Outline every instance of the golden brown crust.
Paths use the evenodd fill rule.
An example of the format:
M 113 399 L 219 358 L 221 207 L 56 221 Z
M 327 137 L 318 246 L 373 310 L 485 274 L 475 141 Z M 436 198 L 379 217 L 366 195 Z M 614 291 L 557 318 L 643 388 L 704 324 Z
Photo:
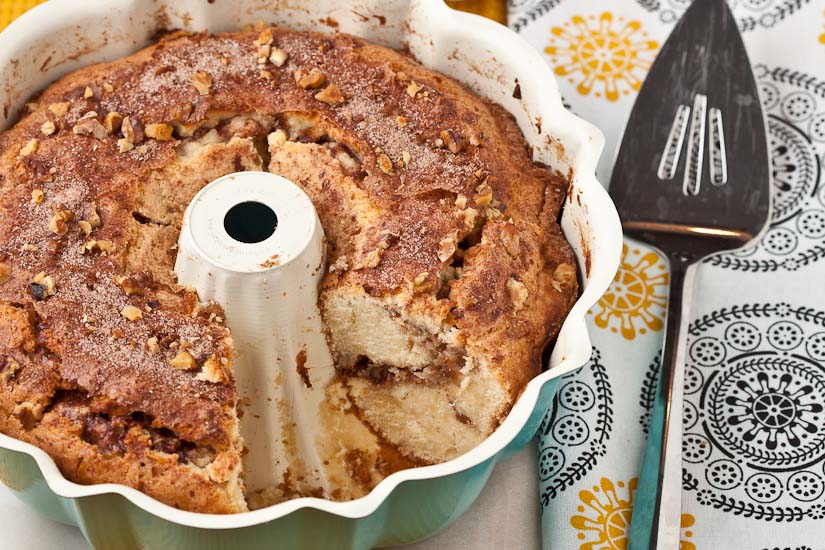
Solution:
M 324 284 L 324 293 L 353 292 L 402 307 L 409 316 L 452 332 L 457 344 L 487 361 L 512 399 L 539 368 L 540 351 L 557 332 L 578 291 L 574 277 L 558 278 L 559 268 L 575 263 L 556 223 L 568 181 L 531 163 L 530 153 L 511 116 L 451 80 L 426 69 L 402 54 L 344 35 L 331 36 L 275 30 L 188 36 L 161 42 L 121 61 L 88 67 L 61 79 L 42 94 L 35 109 L 0 137 L 0 351 L 0 430 L 46 448 L 69 478 L 82 482 L 121 481 L 175 505 L 199 511 L 231 511 L 226 489 L 187 471 L 178 454 L 158 452 L 146 432 L 166 429 L 181 441 L 238 463 L 236 397 L 231 372 L 232 344 L 218 308 L 201 308 L 193 294 L 177 286 L 170 272 L 182 213 L 196 191 L 215 177 L 239 170 L 268 168 L 297 181 L 313 199 L 327 235 L 333 267 Z M 79 429 L 61 398 L 68 391 L 105 424 L 129 423 L 120 454 L 107 453 L 97 438 L 73 440 Z M 199 379 L 200 368 L 210 359 L 222 365 L 222 380 Z M 145 458 L 162 472 L 152 483 L 135 463 Z

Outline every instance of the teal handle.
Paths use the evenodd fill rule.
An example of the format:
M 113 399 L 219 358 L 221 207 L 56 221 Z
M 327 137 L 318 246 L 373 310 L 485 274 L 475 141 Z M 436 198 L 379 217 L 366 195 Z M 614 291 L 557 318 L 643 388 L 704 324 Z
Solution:
M 634 501 L 630 532 L 629 550 L 648 550 L 653 547 L 654 538 L 653 527 L 654 529 L 659 487 L 659 475 L 662 458 L 662 441 L 665 424 L 667 397 L 667 386 L 663 381 L 662 373 L 660 373 L 657 388 L 656 399 L 654 403 L 640 478 Z

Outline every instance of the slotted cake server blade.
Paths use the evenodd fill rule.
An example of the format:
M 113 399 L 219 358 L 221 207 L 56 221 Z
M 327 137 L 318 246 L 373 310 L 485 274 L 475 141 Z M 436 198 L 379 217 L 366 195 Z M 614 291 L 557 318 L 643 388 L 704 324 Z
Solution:
M 610 187 L 625 233 L 658 247 L 670 260 L 670 296 L 661 373 L 638 491 L 636 495 L 630 535 L 630 550 L 678 549 L 681 511 L 681 444 L 682 388 L 684 377 L 686 323 L 684 317 L 693 298 L 702 292 L 693 285 L 696 262 L 710 254 L 741 247 L 758 236 L 766 227 L 770 210 L 770 165 L 764 119 L 757 88 L 746 51 L 735 20 L 724 0 L 695 0 L 674 29 L 651 68 L 632 111 L 618 155 Z

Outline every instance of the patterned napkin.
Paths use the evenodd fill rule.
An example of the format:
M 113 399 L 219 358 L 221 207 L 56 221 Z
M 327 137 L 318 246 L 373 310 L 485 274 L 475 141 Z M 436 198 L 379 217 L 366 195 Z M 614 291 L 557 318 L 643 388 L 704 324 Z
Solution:
M 774 177 L 772 222 L 766 237 L 753 249 L 717 256 L 703 263 L 696 279 L 698 300 L 691 306 L 684 409 L 682 549 L 825 549 L 825 224 L 825 186 L 820 168 L 825 158 L 825 3 L 806 0 L 738 0 L 731 2 L 756 72 L 767 116 Z M 618 550 L 626 548 L 633 503 L 658 376 L 668 284 L 667 262 L 650 248 L 627 239 L 621 268 L 611 288 L 588 317 L 594 346 L 593 359 L 580 371 L 565 378 L 538 435 L 544 549 Z M 510 0 L 510 24 L 546 56 L 573 111 L 601 127 L 608 141 L 598 172 L 601 181 L 607 183 L 623 127 L 650 64 L 690 0 Z

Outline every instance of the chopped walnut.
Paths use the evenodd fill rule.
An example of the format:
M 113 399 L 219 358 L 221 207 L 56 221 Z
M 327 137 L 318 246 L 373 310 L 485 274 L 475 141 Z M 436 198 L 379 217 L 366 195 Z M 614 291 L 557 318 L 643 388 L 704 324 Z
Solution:
M 294 79 L 299 86 L 304 89 L 315 89 L 319 88 L 325 84 L 326 80 L 324 73 L 317 68 L 313 68 L 308 72 L 301 70 L 296 71 L 294 74 Z
M 150 353 L 157 354 L 160 350 L 159 345 L 157 337 L 154 336 L 147 339 L 146 344 L 146 348 Z
M 440 136 L 446 146 L 451 153 L 456 154 L 462 150 L 464 146 L 463 139 L 455 132 L 451 130 L 441 130 Z
M 126 305 L 120 312 L 122 316 L 130 321 L 136 321 L 142 319 L 142 311 L 138 308 L 132 305 Z
M 115 112 L 109 112 L 106 116 L 103 123 L 104 127 L 109 134 L 117 133 L 120 129 L 122 124 L 123 118 L 119 113 Z
M 58 103 L 54 103 L 50 104 L 48 108 L 54 115 L 58 116 L 62 116 L 66 115 L 70 107 L 70 102 L 62 102 Z
M 267 141 L 270 147 L 277 148 L 282 147 L 286 142 L 288 137 L 285 131 L 281 129 L 278 129 L 268 135 Z
M 53 135 L 56 130 L 56 126 L 53 121 L 47 120 L 42 124 L 40 128 L 41 132 L 46 136 Z
M 212 85 L 212 77 L 208 73 L 201 71 L 196 71 L 192 76 L 192 81 L 194 86 L 200 95 L 204 96 L 209 95 Z
M 123 290 L 125 294 L 132 295 L 140 293 L 141 289 L 140 285 L 133 279 L 129 277 L 123 275 L 119 275 L 114 277 L 115 283 Z
M 273 76 L 272 72 L 264 69 L 265 70 L 260 70 L 259 75 L 262 78 L 266 80 L 272 80 Z
M 262 30 L 257 39 L 254 43 L 257 45 L 271 45 L 273 42 L 273 37 L 271 27 L 266 29 Z
M 101 224 L 101 220 L 97 211 L 95 203 L 90 206 L 90 213 L 88 219 L 89 222 L 93 228 L 98 228 Z
M 427 279 L 430 273 L 426 272 L 422 272 L 417 275 L 414 280 L 415 285 L 422 285 Z
M 196 375 L 196 379 L 216 383 L 221 383 L 226 381 L 225 373 L 220 360 L 216 356 L 212 356 L 206 360 L 202 367 L 201 372 Z
M 437 254 L 439 260 L 443 262 L 449 260 L 453 256 L 456 251 L 456 238 L 453 234 L 453 236 L 447 237 L 443 239 L 439 242 L 439 248 Z
M 78 120 L 78 121 L 73 128 L 73 133 L 77 135 L 92 136 L 97 139 L 105 139 L 108 134 L 105 127 L 97 120 L 95 111 L 91 111 Z
M 197 363 L 193 356 L 189 352 L 185 351 L 181 351 L 173 358 L 169 362 L 170 366 L 182 370 L 191 370 L 197 368 Z
M 151 123 L 146 125 L 145 130 L 145 135 L 150 138 L 160 141 L 168 141 L 172 140 L 173 128 L 171 125 L 163 123 Z
M 134 147 L 133 143 L 125 138 L 121 138 L 117 140 L 118 150 L 121 154 L 129 151 L 133 149 Z
M 313 96 L 320 101 L 332 105 L 338 105 L 344 103 L 345 99 L 339 88 L 335 84 L 331 84 Z
M 13 409 L 12 414 L 19 419 L 24 429 L 28 430 L 34 427 L 42 418 L 44 410 L 44 406 L 39 403 L 32 403 L 28 401 L 17 404 Z
M 486 179 L 484 183 L 479 184 L 476 188 L 476 193 L 474 196 L 474 201 L 476 205 L 480 207 L 484 207 L 490 205 L 492 198 L 492 189 L 490 185 L 486 183 Z
M 20 156 L 27 157 L 34 153 L 38 148 L 39 144 L 39 140 L 35 138 L 31 138 L 19 151 Z
M 5 383 L 9 381 L 21 368 L 19 363 L 16 359 L 12 358 L 8 358 L 5 368 L 0 372 L 0 381 Z
M 31 203 L 37 205 L 42 204 L 45 196 L 44 192 L 40 189 L 34 189 L 31 193 Z
M 72 211 L 65 209 L 56 209 L 49 221 L 48 228 L 51 232 L 61 236 L 65 235 L 68 231 L 68 222 L 70 222 L 74 219 L 74 215 Z
M 523 308 L 528 296 L 528 291 L 523 283 L 513 278 L 507 280 L 506 288 L 509 296 L 517 312 Z
M 402 159 L 404 166 L 409 165 L 409 164 L 411 160 L 411 156 L 409 152 L 407 151 L 402 151 Z
M 444 146 L 444 142 L 443 139 L 440 138 L 436 138 L 434 141 L 434 145 L 438 148 L 442 148 Z
M 8 282 L 11 278 L 12 273 L 11 268 L 8 264 L 4 262 L 0 262 L 0 284 Z
M 103 85 L 102 85 L 105 92 L 110 93 L 114 91 L 114 88 L 112 84 L 108 82 L 104 82 Z
M 455 200 L 455 205 L 459 208 L 463 209 L 466 207 L 467 203 L 467 197 L 462 194 L 458 194 Z
M 414 81 L 413 81 L 407 86 L 406 90 L 407 94 L 412 98 L 415 98 L 418 93 L 422 88 Z
M 328 268 L 330 272 L 334 272 L 345 271 L 348 269 L 348 260 L 346 255 L 341 255 Z
M 31 281 L 28 286 L 31 296 L 36 300 L 43 300 L 56 293 L 56 284 L 54 280 L 51 276 L 47 276 L 44 272 L 39 272 Z
M 137 142 L 137 137 L 136 132 L 131 120 L 129 118 L 125 118 L 122 122 L 121 127 L 121 131 L 124 139 L 133 144 Z
M 472 133 L 469 138 L 469 142 L 471 146 L 477 147 L 481 145 L 480 138 L 474 133 Z
M 78 220 L 78 225 L 87 237 L 91 234 L 92 229 L 91 225 L 88 221 L 84 220 L 80 220 L 79 222 Z
M 269 57 L 269 61 L 277 67 L 281 67 L 285 64 L 289 57 L 288 53 L 284 50 L 280 48 L 275 47 L 271 49 Z
M 364 260 L 360 267 L 362 269 L 367 268 L 371 268 L 375 267 L 380 264 L 383 254 L 384 248 L 379 246 L 378 248 L 372 250 L 364 256 Z
M 101 252 L 108 253 L 114 251 L 115 247 L 114 242 L 107 240 L 99 240 L 95 242 L 97 247 Z
M 87 86 L 84 91 L 84 97 L 85 99 L 89 99 L 94 97 L 94 92 L 91 87 Z
M 563 287 L 569 288 L 573 288 L 576 283 L 577 277 L 577 270 L 572 264 L 562 263 L 555 268 L 552 279 L 552 285 L 555 290 L 562 293 Z
M 393 164 L 390 158 L 385 154 L 383 153 L 378 155 L 377 160 L 378 165 L 382 172 L 386 174 L 393 174 Z

